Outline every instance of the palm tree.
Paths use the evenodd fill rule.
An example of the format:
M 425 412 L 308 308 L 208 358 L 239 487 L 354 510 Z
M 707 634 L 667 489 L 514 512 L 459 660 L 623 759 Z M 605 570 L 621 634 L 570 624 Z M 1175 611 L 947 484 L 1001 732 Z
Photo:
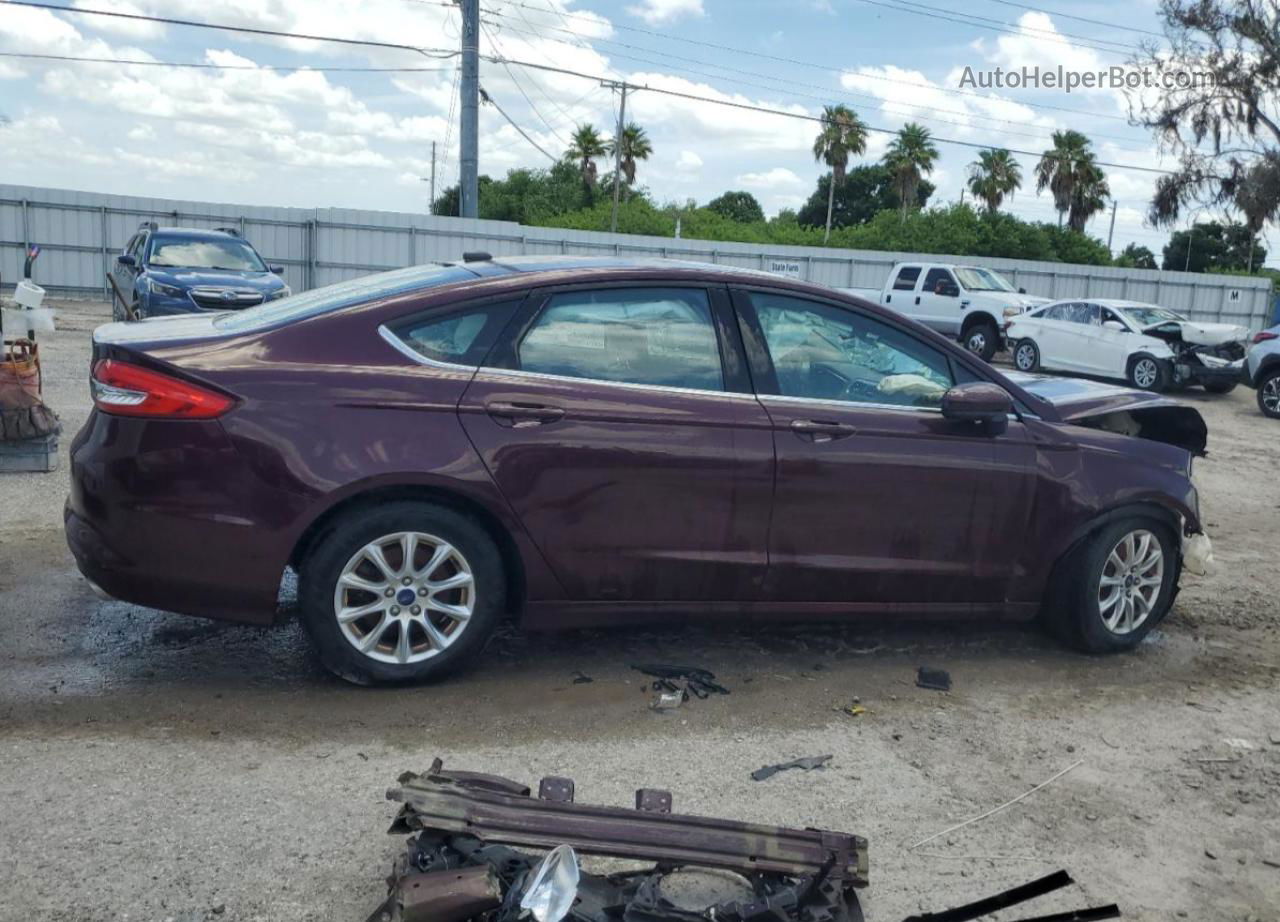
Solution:
M 1252 273 L 1254 252 L 1254 240 L 1267 221 L 1274 219 L 1280 211 L 1280 155 L 1268 153 L 1245 172 L 1236 185 L 1233 195 L 1233 204 L 1242 212 L 1249 235 L 1248 271 Z
M 918 188 L 924 174 L 931 173 L 939 153 L 932 141 L 929 130 L 915 123 L 906 123 L 887 150 L 882 162 L 891 170 L 895 189 L 900 200 L 903 218 L 916 202 Z
M 1066 215 L 1070 229 L 1082 232 L 1090 217 L 1105 207 L 1105 201 L 1110 195 L 1109 186 L 1092 150 L 1090 140 L 1077 130 L 1054 131 L 1052 148 L 1044 152 L 1036 168 L 1038 193 L 1048 188 L 1053 196 L 1055 207 L 1059 214 L 1059 227 Z
M 980 152 L 977 160 L 969 165 L 968 187 L 975 197 L 985 202 L 988 213 L 996 213 L 1006 196 L 1011 197 L 1021 185 L 1022 178 L 1020 165 L 1007 149 L 989 149 Z
M 623 128 L 620 159 L 622 174 L 627 185 L 634 186 L 637 160 L 647 160 L 653 152 L 653 147 L 643 128 L 631 121 Z M 616 139 L 612 139 L 604 145 L 610 155 L 616 154 Z
M 822 117 L 822 129 L 814 141 L 813 152 L 816 161 L 823 162 L 832 169 L 831 179 L 828 185 L 828 200 L 824 244 L 830 237 L 835 185 L 843 182 L 850 156 L 863 153 L 866 145 L 867 128 L 852 110 L 841 104 L 832 106 L 825 106 Z
M 571 145 L 564 156 L 577 164 L 585 187 L 590 190 L 595 186 L 597 171 L 594 158 L 604 156 L 608 151 L 594 126 L 586 123 L 577 127 L 571 138 Z

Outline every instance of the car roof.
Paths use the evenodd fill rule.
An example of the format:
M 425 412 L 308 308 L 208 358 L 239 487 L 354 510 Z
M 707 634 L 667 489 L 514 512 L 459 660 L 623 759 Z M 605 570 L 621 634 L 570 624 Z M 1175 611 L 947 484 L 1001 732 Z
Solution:
M 241 240 L 245 238 L 224 231 L 211 229 L 176 227 L 162 226 L 150 230 L 154 235 L 177 238 L 202 238 L 235 239 Z
M 1039 307 L 1043 308 L 1062 303 L 1090 303 L 1116 309 L 1133 308 L 1158 308 L 1162 306 L 1155 304 L 1122 299 L 1110 299 L 1080 296 L 1074 297 L 1060 298 Z
M 520 256 L 505 256 L 454 263 L 484 275 L 499 274 L 503 271 L 510 273 L 526 273 L 557 272 L 569 270 L 619 270 L 620 275 L 625 270 L 683 270 L 713 274 L 750 276 L 775 281 L 784 277 L 748 268 L 722 264 L 667 258 L 651 258 L 607 256 L 603 257 L 572 255 L 524 255 Z M 490 266 L 496 268 L 500 272 L 484 271 Z

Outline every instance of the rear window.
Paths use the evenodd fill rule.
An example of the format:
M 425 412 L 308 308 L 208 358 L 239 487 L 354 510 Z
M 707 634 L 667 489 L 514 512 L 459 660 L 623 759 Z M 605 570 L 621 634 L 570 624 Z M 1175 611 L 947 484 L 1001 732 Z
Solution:
M 894 290 L 913 290 L 917 279 L 922 268 L 918 266 L 909 266 L 901 268 L 893 285 Z
M 416 266 L 370 275 L 325 286 L 255 307 L 234 312 L 218 318 L 214 323 L 219 329 L 238 332 L 255 330 L 305 319 L 345 307 L 406 293 L 474 279 L 476 274 L 460 266 Z

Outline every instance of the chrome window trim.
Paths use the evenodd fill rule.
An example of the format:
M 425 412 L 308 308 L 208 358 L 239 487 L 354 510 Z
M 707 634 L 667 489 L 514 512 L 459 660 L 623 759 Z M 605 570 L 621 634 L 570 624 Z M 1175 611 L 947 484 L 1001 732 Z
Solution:
M 480 371 L 495 374 L 560 382 L 597 384 L 651 392 L 660 392 L 698 396 L 726 397 L 755 400 L 756 394 L 730 391 L 722 389 L 717 390 L 646 384 L 631 382 L 563 375 L 487 366 L 481 366 Z
M 760 395 L 759 399 L 763 402 L 797 402 L 802 404 L 848 408 L 863 408 L 889 410 L 903 412 L 936 414 L 941 415 L 941 408 L 906 406 L 899 404 L 886 404 L 858 401 L 803 397 L 782 395 Z
M 380 325 L 377 329 L 380 337 L 401 354 L 419 364 L 444 370 L 476 372 L 479 366 L 438 361 L 423 355 L 414 349 L 397 336 L 385 325 Z

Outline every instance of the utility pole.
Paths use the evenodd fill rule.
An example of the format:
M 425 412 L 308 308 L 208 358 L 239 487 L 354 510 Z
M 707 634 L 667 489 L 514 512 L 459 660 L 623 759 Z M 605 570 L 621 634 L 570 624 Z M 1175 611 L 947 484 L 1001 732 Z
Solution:
M 625 109 L 628 86 L 625 82 L 606 84 L 612 88 L 619 88 L 621 92 L 618 123 L 614 141 L 615 151 L 615 164 L 610 232 L 616 232 L 619 202 L 622 147 L 625 124 Z
M 1186 259 L 1184 267 L 1184 271 L 1189 272 L 1189 266 L 1191 258 L 1192 248 L 1194 237 L 1194 224 L 1192 228 L 1188 230 L 1187 243 L 1187 250 Z
M 478 215 L 478 120 L 479 98 L 479 0 L 457 0 L 462 13 L 460 98 L 461 104 L 460 131 L 460 217 L 475 219 Z
M 1113 198 L 1111 213 L 1110 226 L 1108 238 L 1108 250 L 1111 251 L 1115 224 L 1117 206 L 1117 202 Z
M 423 181 L 429 181 L 430 185 L 430 195 L 427 212 L 429 214 L 433 213 L 436 189 L 436 142 L 432 141 L 431 168 L 430 177 L 419 177 Z

